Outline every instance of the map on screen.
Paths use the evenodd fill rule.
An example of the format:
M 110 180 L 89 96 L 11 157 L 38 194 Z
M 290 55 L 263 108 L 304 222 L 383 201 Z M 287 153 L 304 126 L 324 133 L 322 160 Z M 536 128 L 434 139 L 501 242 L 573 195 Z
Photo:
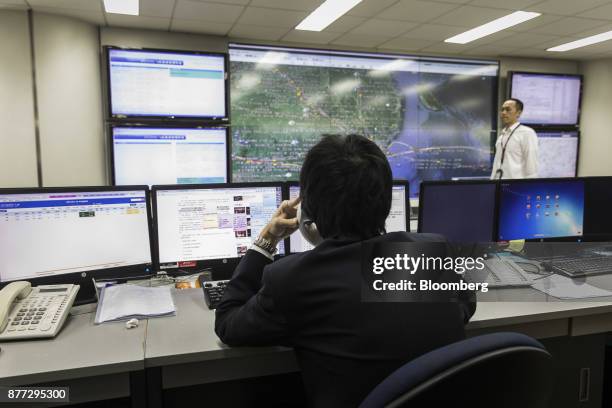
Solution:
M 417 196 L 421 180 L 443 180 L 455 177 L 489 176 L 491 169 L 491 138 L 495 128 L 498 63 L 490 61 L 410 58 L 377 54 L 362 54 L 235 45 L 230 50 L 232 127 L 232 173 L 234 182 L 296 180 L 306 152 L 326 133 L 358 133 L 373 139 L 389 158 L 394 178 L 410 181 L 411 196 Z

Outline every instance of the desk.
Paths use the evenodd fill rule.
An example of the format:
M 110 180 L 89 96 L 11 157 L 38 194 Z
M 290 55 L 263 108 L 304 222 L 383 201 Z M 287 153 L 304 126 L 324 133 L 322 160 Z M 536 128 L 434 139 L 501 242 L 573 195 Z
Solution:
M 131 330 L 126 330 L 124 323 L 113 323 L 94 326 L 94 312 L 70 317 L 56 338 L 25 341 L 7 342 L 0 343 L 0 386 L 41 384 L 69 386 L 71 403 L 126 397 L 132 395 L 133 406 L 143 406 L 144 388 L 139 396 L 130 390 L 139 374 L 144 377 L 144 361 L 145 339 L 147 322 L 143 321 L 139 327 Z
M 0 357 L 0 385 L 24 385 L 37 383 L 67 385 L 71 387 L 71 401 L 78 402 L 124 397 L 131 395 L 135 406 L 144 405 L 144 391 L 133 384 L 138 381 L 144 387 L 145 381 L 139 378 L 146 375 L 149 407 L 161 406 L 161 390 L 192 385 L 296 372 L 298 367 L 293 350 L 281 347 L 229 348 L 220 342 L 214 333 L 214 313 L 205 306 L 201 289 L 175 291 L 174 296 L 178 316 L 144 320 L 137 329 L 127 330 L 122 323 L 93 324 L 94 313 L 71 316 L 56 339 L 2 343 Z M 602 355 L 603 333 L 612 330 L 612 302 L 583 302 L 481 302 L 467 329 L 470 336 L 493 331 L 509 330 L 523 332 L 544 340 L 550 350 L 563 356 L 564 370 L 572 372 L 589 363 L 594 380 L 600 381 L 603 367 Z M 562 386 L 573 397 L 576 385 L 570 377 Z M 490 296 L 504 297 L 504 289 Z M 566 363 L 566 355 L 574 355 L 573 360 Z M 583 350 L 579 353 L 570 352 L 573 347 Z M 601 383 L 596 383 L 592 389 L 601 389 Z M 533 289 L 507 289 L 529 291 Z

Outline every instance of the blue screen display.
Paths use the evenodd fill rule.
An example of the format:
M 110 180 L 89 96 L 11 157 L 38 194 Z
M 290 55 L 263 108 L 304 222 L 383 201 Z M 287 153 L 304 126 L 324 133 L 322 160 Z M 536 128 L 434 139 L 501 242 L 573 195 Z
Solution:
M 576 181 L 564 181 L 548 182 L 544 181 L 524 182 L 503 182 L 500 187 L 499 220 L 499 240 L 528 239 L 567 237 L 583 236 L 584 208 L 584 181 Z

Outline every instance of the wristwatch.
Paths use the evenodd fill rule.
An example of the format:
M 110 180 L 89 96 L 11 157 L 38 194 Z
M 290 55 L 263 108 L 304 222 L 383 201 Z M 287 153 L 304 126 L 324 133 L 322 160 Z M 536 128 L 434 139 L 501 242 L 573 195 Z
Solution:
M 277 250 L 276 246 L 269 240 L 260 236 L 253 243 L 253 244 L 262 249 L 273 255 Z

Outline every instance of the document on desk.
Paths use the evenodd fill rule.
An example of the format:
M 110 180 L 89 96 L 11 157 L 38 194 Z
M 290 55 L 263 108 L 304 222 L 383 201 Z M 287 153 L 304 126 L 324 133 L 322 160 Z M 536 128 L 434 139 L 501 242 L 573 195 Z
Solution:
M 554 274 L 549 277 L 541 279 L 535 281 L 532 287 L 539 291 L 559 299 L 581 299 L 601 297 L 612 296 L 612 292 L 602 289 L 596 287 L 586 283 L 579 283 L 570 278 L 563 276 Z
M 125 320 L 133 318 L 144 318 L 166 316 L 175 314 L 176 310 L 169 287 L 145 287 L 134 285 L 125 285 L 119 285 L 107 286 L 101 290 L 95 319 L 95 323 L 99 324 L 104 322 Z

